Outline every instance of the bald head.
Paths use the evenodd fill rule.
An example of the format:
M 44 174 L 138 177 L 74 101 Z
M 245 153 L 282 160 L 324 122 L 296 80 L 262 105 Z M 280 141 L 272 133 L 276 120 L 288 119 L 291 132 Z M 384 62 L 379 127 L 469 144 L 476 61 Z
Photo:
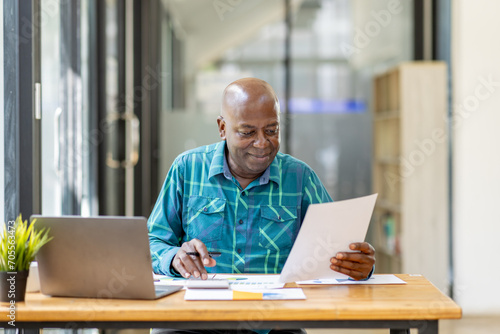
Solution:
M 250 112 L 262 108 L 274 108 L 277 114 L 279 114 L 279 101 L 272 87 L 266 82 L 260 79 L 254 78 L 244 78 L 235 81 L 228 85 L 224 91 L 222 101 L 221 116 L 226 117 L 231 117 L 239 114 L 243 112 Z
M 232 83 L 224 90 L 221 113 L 217 120 L 220 137 L 226 141 L 226 158 L 230 171 L 243 189 L 265 171 L 273 161 L 279 150 L 280 145 L 279 128 L 279 104 L 277 96 L 271 86 L 265 81 L 254 78 L 243 78 Z

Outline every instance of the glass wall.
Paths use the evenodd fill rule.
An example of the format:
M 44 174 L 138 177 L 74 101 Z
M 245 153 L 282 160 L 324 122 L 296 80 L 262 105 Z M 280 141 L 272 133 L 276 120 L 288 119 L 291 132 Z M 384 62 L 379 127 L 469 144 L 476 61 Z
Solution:
M 60 54 L 60 10 L 59 6 L 53 6 L 53 2 L 49 1 L 41 1 L 41 12 L 49 15 L 42 26 L 41 41 L 41 83 L 43 88 L 42 93 L 42 169 L 42 213 L 50 215 L 62 215 L 62 209 L 61 202 L 62 194 L 60 156 L 60 141 L 59 137 L 60 129 L 60 119 L 62 111 L 60 103 L 60 75 L 61 71 Z
M 90 135 L 89 114 L 89 23 L 90 1 L 82 0 L 71 2 L 55 2 L 51 0 L 41 0 L 41 49 L 42 125 L 41 135 L 42 145 L 42 213 L 48 215 L 74 214 L 89 215 L 96 213 L 95 195 L 90 194 L 93 175 L 90 171 L 94 146 Z
M 160 0 L 104 0 L 85 0 L 65 1 L 41 0 L 42 23 L 41 28 L 42 133 L 42 213 L 54 215 L 66 214 L 89 215 L 148 215 L 152 207 L 147 195 L 152 192 L 157 195 L 156 188 L 151 187 L 153 174 L 156 186 L 156 134 L 157 90 L 158 82 L 170 77 L 159 72 L 156 62 L 158 43 L 154 35 L 160 27 L 156 19 Z M 179 100 L 179 95 L 170 93 L 172 101 Z M 164 89 L 172 90 L 173 85 Z M 169 46 L 165 53 L 173 49 Z

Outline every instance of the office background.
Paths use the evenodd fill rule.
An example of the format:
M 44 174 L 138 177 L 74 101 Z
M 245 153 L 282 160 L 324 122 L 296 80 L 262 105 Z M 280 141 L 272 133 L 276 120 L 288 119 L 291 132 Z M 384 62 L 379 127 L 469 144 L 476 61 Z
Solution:
M 11 221 L 15 213 L 148 215 L 170 163 L 183 150 L 218 140 L 215 120 L 222 90 L 230 81 L 243 76 L 256 76 L 268 81 L 274 86 L 288 115 L 285 119 L 282 149 L 307 162 L 317 171 L 334 199 L 339 200 L 371 193 L 372 122 L 370 108 L 373 76 L 403 61 L 418 59 L 445 59 L 450 67 L 451 117 L 448 140 L 451 150 L 450 215 L 452 248 L 448 281 L 433 283 L 450 293 L 466 314 L 500 314 L 499 289 L 496 283 L 500 270 L 496 260 L 496 239 L 500 232 L 500 214 L 497 209 L 500 198 L 500 154 L 498 149 L 500 117 L 500 46 L 497 42 L 499 1 L 431 1 L 349 0 L 257 1 L 149 1 L 89 0 L 71 1 L 40 0 L 38 9 L 13 0 L 2 0 L 0 4 L 1 59 L 0 122 L 0 190 L 0 216 Z M 27 71 L 41 83 L 41 120 L 31 119 L 36 101 L 30 89 L 24 89 Z M 36 38 L 40 38 L 39 63 L 24 63 L 26 55 L 37 49 Z M 38 21 L 28 23 L 41 29 L 27 30 L 23 15 L 38 11 Z M 13 33 L 7 29 L 13 23 L 19 30 Z

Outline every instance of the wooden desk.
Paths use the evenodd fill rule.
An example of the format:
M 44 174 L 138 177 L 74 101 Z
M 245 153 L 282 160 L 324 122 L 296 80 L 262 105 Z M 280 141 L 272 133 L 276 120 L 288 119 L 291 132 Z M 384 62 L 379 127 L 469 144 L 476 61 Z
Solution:
M 302 286 L 307 300 L 275 301 L 184 301 L 184 291 L 153 301 L 119 300 L 68 298 L 51 298 L 38 293 L 27 294 L 26 301 L 17 304 L 16 317 L 16 327 L 25 329 L 52 328 L 143 328 L 228 329 L 299 328 L 390 328 L 392 333 L 407 333 L 407 328 L 418 328 L 420 334 L 438 333 L 438 319 L 461 319 L 461 308 L 448 297 L 443 294 L 422 276 L 396 275 L 409 284 L 403 285 L 368 285 Z M 0 307 L 1 324 L 2 328 L 13 328 L 7 324 L 8 304 L 3 302 Z

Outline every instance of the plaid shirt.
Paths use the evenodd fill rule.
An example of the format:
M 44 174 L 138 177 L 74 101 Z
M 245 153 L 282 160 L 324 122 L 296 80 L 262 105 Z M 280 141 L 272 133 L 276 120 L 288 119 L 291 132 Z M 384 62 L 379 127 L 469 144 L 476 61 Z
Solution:
M 170 265 L 182 243 L 196 238 L 204 242 L 209 251 L 219 251 L 223 254 L 216 259 L 217 265 L 206 270 L 213 273 L 250 273 L 273 274 L 280 273 L 293 245 L 309 204 L 315 203 L 330 202 L 331 198 L 315 173 L 307 164 L 288 155 L 279 152 L 271 164 L 259 178 L 250 183 L 246 189 L 242 189 L 230 172 L 225 157 L 225 141 L 191 150 L 177 157 L 169 171 L 157 201 L 148 221 L 149 236 L 154 272 L 162 274 L 175 275 Z

